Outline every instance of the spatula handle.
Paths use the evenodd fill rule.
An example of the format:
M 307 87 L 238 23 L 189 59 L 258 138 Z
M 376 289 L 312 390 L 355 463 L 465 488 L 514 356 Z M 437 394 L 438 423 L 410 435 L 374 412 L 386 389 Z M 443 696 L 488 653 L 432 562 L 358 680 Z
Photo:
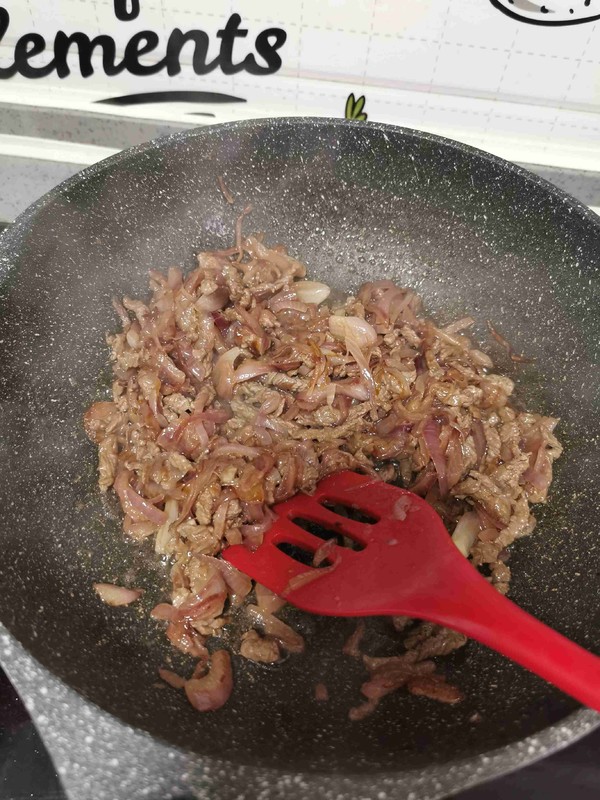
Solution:
M 427 616 L 430 620 L 459 631 L 508 657 L 553 684 L 585 705 L 600 712 L 600 659 L 530 615 L 498 592 L 465 562 L 472 575 L 463 585 L 464 590 L 433 604 Z

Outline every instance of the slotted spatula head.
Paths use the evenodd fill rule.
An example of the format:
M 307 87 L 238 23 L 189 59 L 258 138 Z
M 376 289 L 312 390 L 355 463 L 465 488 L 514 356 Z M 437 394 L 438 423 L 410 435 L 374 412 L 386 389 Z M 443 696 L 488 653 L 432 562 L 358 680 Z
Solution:
M 297 607 L 310 612 L 324 615 L 347 616 L 411 613 L 417 608 L 420 596 L 430 582 L 439 580 L 441 554 L 443 572 L 448 558 L 453 563 L 464 560 L 453 544 L 441 519 L 431 506 L 413 493 L 357 473 L 345 471 L 329 477 L 320 482 L 314 495 L 298 495 L 274 508 L 277 518 L 261 544 L 254 552 L 242 545 L 227 548 L 222 554 L 224 559 Z M 346 537 L 356 544 L 354 548 L 335 544 L 328 552 L 327 559 L 321 567 L 308 566 L 285 552 L 291 548 L 312 555 L 323 545 L 323 539 L 300 527 L 308 522 L 331 532 L 332 537 Z M 357 521 L 356 516 L 371 518 L 369 523 Z
M 322 480 L 313 496 L 299 495 L 274 508 L 278 518 L 265 536 L 263 544 L 253 552 L 241 545 L 225 549 L 223 558 L 300 609 L 323 615 L 350 616 L 403 615 L 425 619 L 462 632 L 493 648 L 550 681 L 584 703 L 600 711 L 600 659 L 533 618 L 495 590 L 457 550 L 436 511 L 420 497 L 399 488 L 347 471 Z M 323 554 L 323 540 L 298 525 L 314 523 L 342 541 L 350 538 L 361 550 L 332 543 L 326 546 L 327 559 L 325 567 L 306 566 L 288 553 Z M 369 523 L 358 521 L 355 511 L 369 518 Z

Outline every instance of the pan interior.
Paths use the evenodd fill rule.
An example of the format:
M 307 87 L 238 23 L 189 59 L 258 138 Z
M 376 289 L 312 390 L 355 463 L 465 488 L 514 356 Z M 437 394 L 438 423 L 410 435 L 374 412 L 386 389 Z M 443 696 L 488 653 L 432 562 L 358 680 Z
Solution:
M 95 482 L 95 451 L 81 430 L 81 412 L 110 385 L 104 332 L 118 327 L 110 302 L 113 296 L 147 296 L 147 270 L 192 265 L 194 251 L 231 244 L 235 217 L 248 201 L 255 206 L 245 230 L 264 231 L 268 242 L 282 242 L 308 266 L 309 275 L 348 293 L 365 280 L 387 277 L 417 290 L 429 312 L 442 323 L 467 313 L 477 318 L 475 337 L 517 383 L 517 398 L 529 408 L 561 417 L 559 436 L 565 445 L 548 506 L 538 510 L 537 533 L 512 548 L 513 600 L 591 650 L 600 648 L 598 603 L 600 546 L 593 512 L 600 482 L 598 377 L 600 228 L 561 194 L 535 178 L 479 153 L 424 135 L 387 127 L 292 120 L 215 127 L 165 139 L 94 167 L 50 194 L 8 234 L 0 248 L 2 276 L 0 462 L 1 547 L 0 618 L 40 662 L 102 708 L 178 746 L 248 764 L 328 772 L 401 771 L 482 753 L 533 734 L 566 717 L 577 704 L 523 670 L 473 643 L 444 661 L 446 674 L 464 689 L 467 699 L 456 708 L 401 694 L 389 697 L 375 714 L 359 724 L 347 722 L 348 708 L 360 701 L 361 667 L 340 653 L 353 622 L 297 615 L 296 623 L 309 642 L 306 653 L 272 669 L 235 659 L 236 688 L 230 703 L 218 713 L 198 715 L 181 694 L 157 685 L 156 670 L 173 656 L 149 611 L 167 585 L 166 568 L 145 548 L 125 543 L 114 506 L 101 501 Z M 147 591 L 138 609 L 109 609 L 97 601 L 91 582 L 131 579 Z M 487 318 L 520 350 L 537 357 L 534 365 L 513 365 L 484 332 Z M 384 620 L 371 634 L 370 653 L 391 655 L 394 645 Z M 230 209 L 216 187 L 221 174 L 238 200 Z M 317 681 L 328 684 L 331 700 L 325 705 L 313 701 Z

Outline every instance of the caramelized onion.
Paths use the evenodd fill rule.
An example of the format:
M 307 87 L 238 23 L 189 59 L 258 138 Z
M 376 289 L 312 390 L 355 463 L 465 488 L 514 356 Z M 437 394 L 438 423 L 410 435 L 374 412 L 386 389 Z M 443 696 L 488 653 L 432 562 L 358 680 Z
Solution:
M 301 653 L 304 649 L 304 642 L 303 637 L 281 620 L 272 614 L 262 610 L 252 604 L 245 609 L 252 620 L 263 628 L 264 633 L 272 636 L 277 639 L 288 652 L 295 653 Z
M 214 568 L 219 570 L 230 592 L 231 600 L 234 606 L 241 604 L 249 593 L 252 587 L 252 583 L 249 577 L 238 570 L 226 561 L 205 555 L 200 555 L 199 559 L 205 563 L 211 564 Z
M 280 597 L 259 583 L 255 583 L 255 592 L 257 604 L 260 610 L 265 612 L 274 614 L 285 605 L 285 601 Z
M 362 350 L 377 344 L 377 334 L 374 328 L 365 320 L 356 316 L 344 316 L 332 315 L 329 319 L 329 329 L 334 337 L 343 341 L 350 340 L 358 345 Z
M 452 540 L 461 553 L 467 558 L 477 538 L 478 533 L 480 529 L 480 521 L 477 513 L 471 511 L 463 514 L 459 520 L 452 535 Z
M 242 352 L 241 348 L 235 347 L 222 354 L 217 360 L 213 368 L 213 382 L 218 396 L 226 400 L 230 400 L 233 394 L 234 382 L 235 382 L 234 371 L 234 366 L 235 362 Z
M 170 670 L 163 668 L 159 668 L 158 672 L 161 679 L 166 683 L 172 687 L 176 689 L 183 689 L 186 683 L 186 679 L 180 676 L 176 673 Z
M 207 312 L 213 312 L 221 310 L 227 303 L 229 299 L 229 295 L 228 290 L 224 287 L 220 287 L 210 294 L 202 295 L 196 302 L 197 308 Z
M 304 303 L 319 304 L 328 298 L 331 291 L 330 287 L 323 283 L 305 280 L 306 281 L 295 281 L 294 287 L 299 300 Z
M 435 467 L 441 496 L 445 497 L 448 491 L 448 485 L 446 472 L 447 468 L 445 458 L 441 448 L 440 439 L 440 425 L 435 419 L 429 418 L 426 423 L 423 430 L 423 436 L 431 459 Z
M 124 606 L 132 603 L 139 599 L 144 590 L 136 589 L 130 589 L 120 586 L 104 583 L 94 583 L 93 587 L 100 597 L 103 602 L 111 606 Z

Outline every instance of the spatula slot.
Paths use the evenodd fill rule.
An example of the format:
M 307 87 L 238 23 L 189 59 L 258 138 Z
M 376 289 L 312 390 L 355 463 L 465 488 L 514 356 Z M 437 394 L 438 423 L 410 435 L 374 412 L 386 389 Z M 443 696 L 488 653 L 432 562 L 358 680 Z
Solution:
M 323 507 L 339 516 L 365 524 L 374 524 L 378 522 L 379 518 L 375 517 L 371 514 L 357 507 L 351 506 L 327 499 L 323 499 L 319 502 Z
M 280 542 L 275 546 L 283 553 L 293 559 L 307 566 L 312 566 L 312 564 L 314 555 L 315 554 L 305 549 L 287 542 Z
M 364 545 L 339 531 L 327 527 L 322 523 L 300 517 L 296 517 L 291 520 L 294 524 L 312 534 L 326 541 L 331 539 L 335 539 L 337 545 L 359 551 L 364 549 Z

